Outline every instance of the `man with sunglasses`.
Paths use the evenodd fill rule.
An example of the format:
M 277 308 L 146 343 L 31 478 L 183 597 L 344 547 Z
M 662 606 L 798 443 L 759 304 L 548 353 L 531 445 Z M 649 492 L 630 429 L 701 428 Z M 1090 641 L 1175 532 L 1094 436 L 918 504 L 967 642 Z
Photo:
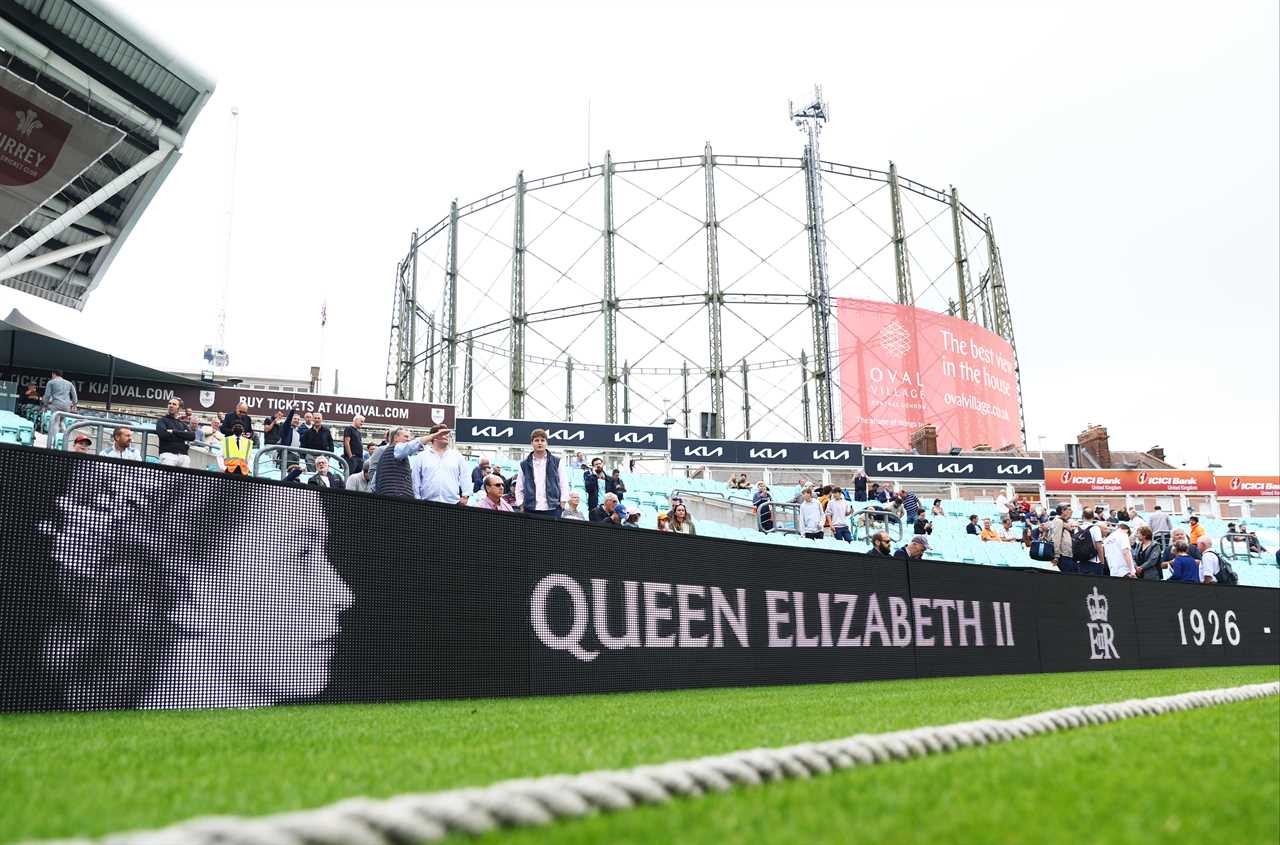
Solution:
M 479 508 L 502 512 L 512 512 L 513 508 L 504 498 L 504 483 L 502 477 L 495 475 L 488 475 L 483 480 L 484 497 L 472 503 L 471 506 Z

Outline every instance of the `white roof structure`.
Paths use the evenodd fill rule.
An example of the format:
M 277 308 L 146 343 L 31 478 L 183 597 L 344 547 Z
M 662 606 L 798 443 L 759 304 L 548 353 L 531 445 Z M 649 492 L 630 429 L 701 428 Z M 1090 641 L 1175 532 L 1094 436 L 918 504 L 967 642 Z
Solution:
M 214 82 L 159 41 L 99 0 L 3 0 L 0 4 L 0 66 L 69 105 L 126 133 L 122 141 L 0 240 L 0 283 L 78 310 L 82 309 L 137 221 L 177 161 L 187 132 L 214 90 Z

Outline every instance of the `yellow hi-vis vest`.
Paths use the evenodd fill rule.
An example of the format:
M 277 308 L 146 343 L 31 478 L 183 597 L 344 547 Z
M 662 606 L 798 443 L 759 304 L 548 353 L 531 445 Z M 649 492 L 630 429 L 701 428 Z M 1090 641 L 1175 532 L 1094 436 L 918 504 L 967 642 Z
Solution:
M 249 461 L 253 446 L 253 441 L 250 437 L 233 435 L 223 439 L 224 466 L 226 472 L 246 475 L 250 474 L 250 465 Z

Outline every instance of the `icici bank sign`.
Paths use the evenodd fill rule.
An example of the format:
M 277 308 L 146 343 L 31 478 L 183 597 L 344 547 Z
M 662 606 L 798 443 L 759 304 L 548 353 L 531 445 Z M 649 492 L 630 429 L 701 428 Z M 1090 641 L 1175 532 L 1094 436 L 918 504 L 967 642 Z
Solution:
M 1045 469 L 1046 490 L 1064 492 L 1212 492 L 1216 489 L 1213 473 L 1206 471 L 1131 470 L 1056 469 Z
M 1218 496 L 1226 498 L 1247 498 L 1280 497 L 1280 476 L 1217 476 L 1215 479 Z

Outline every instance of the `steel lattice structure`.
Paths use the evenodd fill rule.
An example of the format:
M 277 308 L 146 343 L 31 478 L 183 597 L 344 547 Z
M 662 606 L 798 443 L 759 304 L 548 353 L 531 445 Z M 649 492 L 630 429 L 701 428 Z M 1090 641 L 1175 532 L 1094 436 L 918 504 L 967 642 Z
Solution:
M 821 160 L 815 126 L 800 157 L 719 155 L 707 143 L 701 155 L 617 161 L 607 152 L 603 163 L 532 180 L 519 173 L 513 185 L 469 203 L 452 202 L 447 215 L 410 238 L 409 250 L 396 268 L 386 387 L 388 397 L 454 402 L 464 416 L 557 419 L 661 425 L 668 418 L 696 437 L 698 411 L 716 412 L 721 438 L 832 440 L 841 436 L 837 297 L 854 297 L 914 305 L 979 323 L 1014 344 L 1014 336 L 1004 276 L 991 222 L 961 203 L 955 187 L 943 192 L 900 175 L 892 161 L 884 171 Z

